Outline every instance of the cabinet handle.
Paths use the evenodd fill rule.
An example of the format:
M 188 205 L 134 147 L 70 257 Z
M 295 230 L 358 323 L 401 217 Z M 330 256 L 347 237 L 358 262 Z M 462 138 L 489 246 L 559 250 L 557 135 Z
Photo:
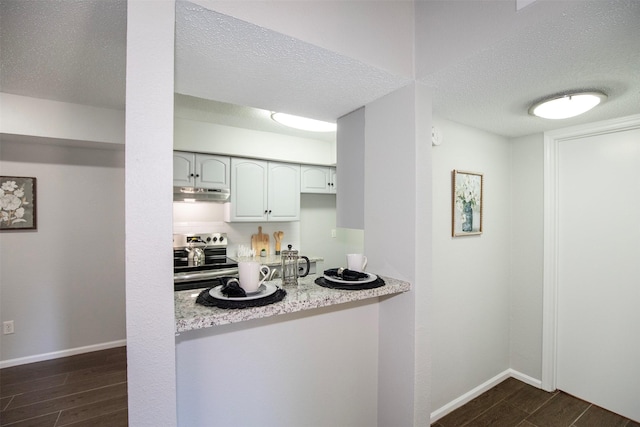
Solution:
M 192 173 L 188 176 L 192 177 L 196 176 Z

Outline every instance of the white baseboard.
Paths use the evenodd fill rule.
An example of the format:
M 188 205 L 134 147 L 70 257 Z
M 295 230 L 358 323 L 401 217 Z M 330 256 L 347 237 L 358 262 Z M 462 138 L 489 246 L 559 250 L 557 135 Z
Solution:
M 512 377 L 535 387 L 541 388 L 541 381 L 521 373 L 512 369 L 508 369 L 497 375 L 457 398 L 431 413 L 430 419 L 430 423 L 433 423 L 467 403 L 506 379 Z
M 4 368 L 53 359 L 91 352 L 117 347 L 126 346 L 126 339 L 121 340 L 97 344 L 81 347 L 42 354 L 0 361 L 0 368 Z
M 522 373 L 518 371 L 512 370 L 514 369 L 509 369 L 510 375 L 512 377 L 530 385 L 537 388 L 542 389 L 542 381 L 529 376 Z

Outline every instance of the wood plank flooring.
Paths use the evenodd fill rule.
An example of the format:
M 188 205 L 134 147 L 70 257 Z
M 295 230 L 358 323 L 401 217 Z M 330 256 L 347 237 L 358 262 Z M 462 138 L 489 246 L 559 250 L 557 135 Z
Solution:
M 432 424 L 432 427 L 479 427 L 483 426 L 500 427 L 640 427 L 638 423 L 632 421 L 560 391 L 549 393 L 512 378 L 509 378 L 481 395 Z
M 23 427 L 98 427 L 102 426 L 119 427 L 128 425 L 126 346 L 8 368 L 0 369 L 0 426 Z
M 126 346 L 106 350 L 8 368 L 0 369 L 0 426 L 23 427 L 122 427 L 128 426 Z M 434 423 L 432 427 L 640 427 L 640 424 L 561 392 L 548 393 L 512 378 L 509 378 L 483 394 Z

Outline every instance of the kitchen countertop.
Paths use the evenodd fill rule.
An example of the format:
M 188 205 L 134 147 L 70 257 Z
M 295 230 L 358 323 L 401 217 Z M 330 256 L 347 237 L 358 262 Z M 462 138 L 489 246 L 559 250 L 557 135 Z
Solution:
M 275 255 L 271 254 L 263 258 L 259 256 L 251 257 L 236 257 L 230 256 L 229 258 L 237 262 L 244 261 L 255 261 L 270 267 L 277 266 L 281 266 L 281 255 Z M 308 256 L 310 262 L 321 262 L 325 260 L 321 257 L 313 256 Z M 298 262 L 304 262 L 301 258 Z
M 323 307 L 395 294 L 409 291 L 411 287 L 410 283 L 383 276 L 379 277 L 385 281 L 385 286 L 366 290 L 342 290 L 326 288 L 315 284 L 314 281 L 319 275 L 310 275 L 300 279 L 298 286 L 284 286 L 288 294 L 282 301 L 265 306 L 241 309 L 223 309 L 215 307 L 206 307 L 195 303 L 196 298 L 201 290 L 191 290 L 175 292 L 175 327 L 176 333 L 251 320 Z M 270 282 L 280 285 L 282 280 L 277 279 Z

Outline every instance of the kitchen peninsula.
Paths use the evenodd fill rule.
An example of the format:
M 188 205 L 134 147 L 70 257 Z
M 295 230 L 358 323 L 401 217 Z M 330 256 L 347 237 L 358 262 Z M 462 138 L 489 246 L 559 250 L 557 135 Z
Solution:
M 343 290 L 326 288 L 315 284 L 314 280 L 320 276 L 314 274 L 299 279 L 299 286 L 284 286 L 287 294 L 283 301 L 265 306 L 241 309 L 224 309 L 199 305 L 195 301 L 200 290 L 175 291 L 175 328 L 176 333 L 257 319 L 345 303 L 401 293 L 409 291 L 411 287 L 410 283 L 387 277 L 381 276 L 386 285 L 377 288 L 361 290 Z M 282 280 L 277 279 L 269 283 L 280 285 Z

